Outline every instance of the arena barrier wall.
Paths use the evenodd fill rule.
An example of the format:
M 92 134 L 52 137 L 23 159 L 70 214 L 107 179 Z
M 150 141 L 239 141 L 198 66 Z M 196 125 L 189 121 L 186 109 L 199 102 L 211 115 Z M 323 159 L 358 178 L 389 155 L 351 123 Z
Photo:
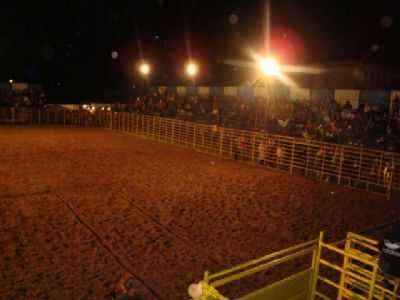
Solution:
M 377 193 L 390 198 L 392 194 L 400 191 L 400 154 L 352 146 L 333 144 L 318 141 L 288 137 L 253 131 L 227 128 L 217 126 L 155 116 L 124 112 L 78 110 L 74 111 L 53 109 L 40 111 L 18 110 L 0 110 L 0 123 L 13 123 L 40 125 L 53 125 L 96 126 L 125 132 L 146 137 L 163 142 L 187 147 L 202 152 L 257 165 L 262 167 L 305 176 L 313 179 Z

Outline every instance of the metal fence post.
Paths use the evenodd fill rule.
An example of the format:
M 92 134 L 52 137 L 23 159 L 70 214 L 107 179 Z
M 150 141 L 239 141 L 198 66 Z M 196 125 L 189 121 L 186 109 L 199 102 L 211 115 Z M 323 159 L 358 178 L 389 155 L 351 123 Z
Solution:
M 175 139 L 175 123 L 173 120 L 172 125 L 171 129 L 172 127 L 171 138 L 171 143 L 174 143 Z
M 306 157 L 305 175 L 306 176 L 308 176 L 309 161 L 310 151 L 310 142 L 311 141 L 307 140 L 307 144 Z
M 252 148 L 251 159 L 254 163 L 255 157 L 255 152 L 256 140 L 256 136 L 253 132 L 252 144 Z
M 123 131 L 127 131 L 126 128 L 126 112 L 123 112 L 122 115 L 122 122 L 123 124 L 122 129 Z
M 323 180 L 324 173 L 325 169 L 325 165 L 326 153 L 327 149 L 326 144 L 323 144 L 323 153 L 321 165 L 320 172 L 320 180 Z
M 390 200 L 392 195 L 392 186 L 394 174 L 395 166 L 394 156 L 392 153 L 392 161 L 391 168 L 390 173 L 391 171 L 390 177 L 390 181 L 387 188 L 386 195 L 387 199 Z
M 310 288 L 311 295 L 310 299 L 315 299 L 317 284 L 318 280 L 319 268 L 321 254 L 322 250 L 324 234 L 323 232 L 320 232 L 318 244 L 318 247 L 316 251 L 316 255 L 313 257 L 313 261 L 312 265 L 313 267 L 313 271 L 311 283 L 311 290 Z
M 359 153 L 359 164 L 358 177 L 358 181 L 362 180 L 361 179 L 361 169 L 362 165 L 363 153 L 363 149 L 362 147 Z
M 341 151 L 340 149 L 340 160 L 339 165 L 338 180 L 338 184 L 341 184 L 342 174 L 343 163 L 344 157 L 344 151 L 343 147 L 340 147 Z
M 290 174 L 293 174 L 294 161 L 295 147 L 295 139 L 292 139 L 292 146 L 291 155 L 290 170 Z
M 196 138 L 197 124 L 194 124 L 193 132 L 193 136 L 192 143 L 193 148 L 196 148 Z
M 233 140 L 231 132 L 229 135 L 230 147 L 230 156 L 233 157 Z
M 152 124 L 153 128 L 152 126 L 153 132 L 152 131 L 153 134 L 153 138 L 156 139 L 156 133 L 155 126 L 156 120 L 154 116 L 152 116 L 153 126 Z
M 219 150 L 219 154 L 222 155 L 223 153 L 223 145 L 224 133 L 224 129 L 222 128 L 220 128 L 220 137 Z

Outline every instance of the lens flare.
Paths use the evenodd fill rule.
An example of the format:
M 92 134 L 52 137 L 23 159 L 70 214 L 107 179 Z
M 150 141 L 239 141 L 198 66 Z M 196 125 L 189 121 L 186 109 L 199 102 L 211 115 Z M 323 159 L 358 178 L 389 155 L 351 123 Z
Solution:
M 139 67 L 139 71 L 141 74 L 146 76 L 147 75 L 150 73 L 150 68 L 149 64 L 145 63 L 141 63 Z
M 198 73 L 198 68 L 197 64 L 196 64 L 193 62 L 189 62 L 186 66 L 186 72 L 188 76 L 193 77 L 197 75 Z
M 279 71 L 279 65 L 276 59 L 272 58 L 264 58 L 259 60 L 259 66 L 263 74 L 268 75 L 274 75 L 274 76 L 278 75 Z

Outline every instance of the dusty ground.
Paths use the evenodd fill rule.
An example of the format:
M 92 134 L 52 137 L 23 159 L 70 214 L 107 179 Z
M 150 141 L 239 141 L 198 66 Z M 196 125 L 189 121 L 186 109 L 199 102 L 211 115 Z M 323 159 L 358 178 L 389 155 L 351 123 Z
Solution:
M 295 243 L 315 238 L 321 229 L 327 230 L 331 238 L 341 238 L 347 230 L 359 230 L 383 223 L 399 215 L 400 204 L 377 196 L 332 185 L 317 183 L 310 180 L 197 153 L 193 151 L 119 133 L 96 129 L 1 127 L 0 135 L 0 299 L 105 299 L 123 272 L 131 273 L 138 289 L 149 299 L 187 299 L 187 285 L 202 278 L 204 269 L 216 271 Z

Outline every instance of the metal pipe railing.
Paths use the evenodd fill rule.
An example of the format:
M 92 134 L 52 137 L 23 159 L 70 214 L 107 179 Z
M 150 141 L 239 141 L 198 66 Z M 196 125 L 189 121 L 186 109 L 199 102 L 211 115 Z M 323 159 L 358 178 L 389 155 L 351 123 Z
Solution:
M 392 191 L 400 191 L 400 154 L 352 146 L 332 144 L 313 140 L 299 139 L 290 137 L 223 127 L 155 116 L 143 115 L 134 113 L 103 111 L 94 111 L 81 110 L 77 111 L 59 110 L 8 110 L 0 109 L 0 120 L 9 124 L 27 124 L 42 125 L 53 124 L 81 126 L 94 126 L 143 135 L 160 141 L 192 148 L 204 152 L 259 165 L 268 168 L 281 170 L 293 174 L 298 174 L 319 180 L 343 185 L 385 195 L 390 198 Z

